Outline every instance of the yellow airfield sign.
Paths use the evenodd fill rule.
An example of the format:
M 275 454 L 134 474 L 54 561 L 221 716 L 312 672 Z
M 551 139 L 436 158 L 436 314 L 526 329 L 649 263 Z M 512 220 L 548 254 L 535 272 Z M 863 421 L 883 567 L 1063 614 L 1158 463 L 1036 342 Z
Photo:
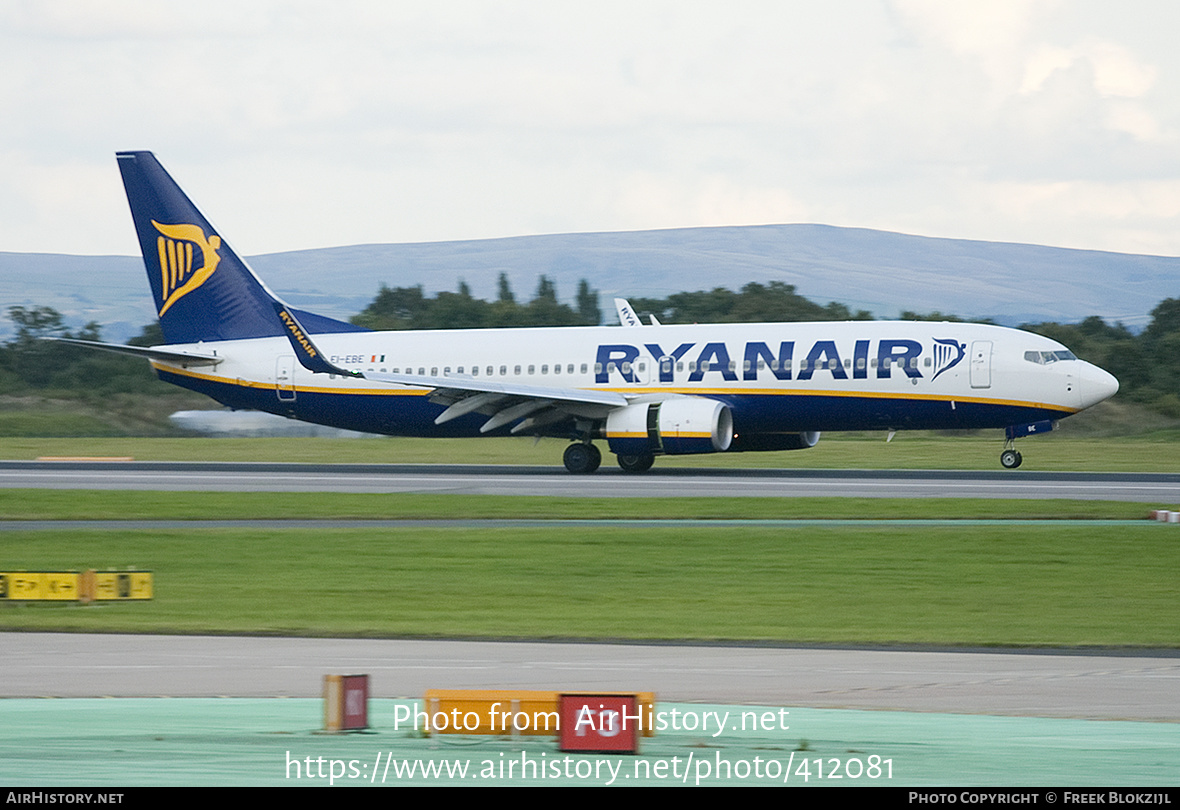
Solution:
M 151 571 L 111 571 L 99 572 L 90 570 L 83 572 L 0 572 L 0 601 L 110 601 L 149 600 L 153 598 L 153 579 Z

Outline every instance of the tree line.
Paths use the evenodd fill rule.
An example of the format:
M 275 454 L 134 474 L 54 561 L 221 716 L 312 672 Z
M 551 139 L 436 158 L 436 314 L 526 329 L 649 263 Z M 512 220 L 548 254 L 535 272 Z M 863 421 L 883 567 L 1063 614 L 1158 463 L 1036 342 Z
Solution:
M 592 290 L 585 279 L 580 281 L 573 306 L 559 302 L 555 283 L 545 275 L 540 276 L 535 296 L 527 303 L 518 303 L 505 273 L 499 275 L 497 300 L 491 302 L 473 297 L 466 282 L 460 281 L 456 292 L 443 291 L 430 298 L 426 296 L 422 285 L 391 288 L 382 284 L 376 297 L 363 311 L 350 319 L 353 324 L 376 330 L 498 328 L 509 327 L 599 325 L 602 319 L 597 290 Z
M 159 391 L 150 368 L 142 359 L 101 351 L 94 351 L 46 339 L 59 337 L 95 341 L 102 341 L 100 324 L 92 321 L 76 332 L 68 330 L 61 314 L 51 307 L 43 306 L 27 307 L 11 306 L 6 315 L 16 328 L 14 339 L 0 345 L 0 393 L 17 394 L 33 391 L 52 391 L 82 399 L 119 393 L 154 393 Z M 140 335 L 128 341 L 129 345 L 150 346 L 165 342 L 157 322 L 144 327 Z
M 15 338 L 0 345 L 0 393 L 52 390 L 81 396 L 119 392 L 152 393 L 155 378 L 143 360 L 41 340 L 48 337 L 70 337 L 101 341 L 101 328 L 93 321 L 74 333 L 66 328 L 62 316 L 51 307 L 9 307 L 7 315 L 16 327 Z M 422 286 L 389 288 L 383 284 L 373 301 L 350 321 L 371 329 L 421 329 L 596 325 L 603 321 L 598 292 L 582 279 L 572 304 L 560 302 L 554 281 L 541 275 L 535 295 L 527 303 L 518 302 L 505 275 L 501 273 L 496 301 L 477 300 L 463 281 L 456 291 L 427 296 Z M 1167 298 L 1153 309 L 1148 327 L 1136 334 L 1121 323 L 1110 324 L 1095 315 L 1073 324 L 1049 322 L 1024 324 L 1020 328 L 1058 340 L 1079 356 L 1113 373 L 1121 383 L 1119 398 L 1137 402 L 1168 416 L 1180 418 L 1180 299 Z M 737 292 L 721 287 L 706 291 L 680 292 L 661 298 L 632 298 L 631 305 L 646 320 L 652 314 L 662 323 L 711 323 L 873 320 L 871 312 L 853 311 L 837 302 L 820 305 L 798 294 L 794 286 L 780 282 L 748 283 Z M 152 323 L 130 345 L 156 345 L 164 342 L 157 323 Z M 905 312 L 902 320 L 961 320 L 950 315 Z

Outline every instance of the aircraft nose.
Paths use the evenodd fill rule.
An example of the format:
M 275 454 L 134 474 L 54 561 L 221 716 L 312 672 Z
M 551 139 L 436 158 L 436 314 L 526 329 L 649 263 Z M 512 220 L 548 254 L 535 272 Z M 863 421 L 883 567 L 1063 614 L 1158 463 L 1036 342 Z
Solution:
M 1113 396 L 1119 389 L 1119 382 L 1113 375 L 1090 363 L 1084 363 L 1081 375 L 1079 390 L 1082 409 L 1088 408 Z

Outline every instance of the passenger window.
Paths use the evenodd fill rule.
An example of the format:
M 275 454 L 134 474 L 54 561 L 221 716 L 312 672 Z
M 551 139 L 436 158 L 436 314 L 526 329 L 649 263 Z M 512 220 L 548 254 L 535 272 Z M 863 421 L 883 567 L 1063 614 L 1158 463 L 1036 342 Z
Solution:
M 529 365 L 528 370 L 529 375 L 531 375 L 535 374 L 535 366 L 533 365 Z
M 541 372 L 544 376 L 548 374 L 548 366 L 547 364 L 543 364 L 541 368 Z

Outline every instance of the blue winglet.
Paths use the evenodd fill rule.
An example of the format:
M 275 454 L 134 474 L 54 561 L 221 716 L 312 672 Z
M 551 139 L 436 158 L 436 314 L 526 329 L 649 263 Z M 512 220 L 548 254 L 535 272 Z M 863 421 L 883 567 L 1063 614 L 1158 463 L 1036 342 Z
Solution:
M 364 377 L 358 372 L 353 372 L 338 367 L 325 360 L 321 352 L 301 325 L 291 309 L 276 300 L 273 307 L 300 364 L 314 373 L 338 374 L 350 377 Z

